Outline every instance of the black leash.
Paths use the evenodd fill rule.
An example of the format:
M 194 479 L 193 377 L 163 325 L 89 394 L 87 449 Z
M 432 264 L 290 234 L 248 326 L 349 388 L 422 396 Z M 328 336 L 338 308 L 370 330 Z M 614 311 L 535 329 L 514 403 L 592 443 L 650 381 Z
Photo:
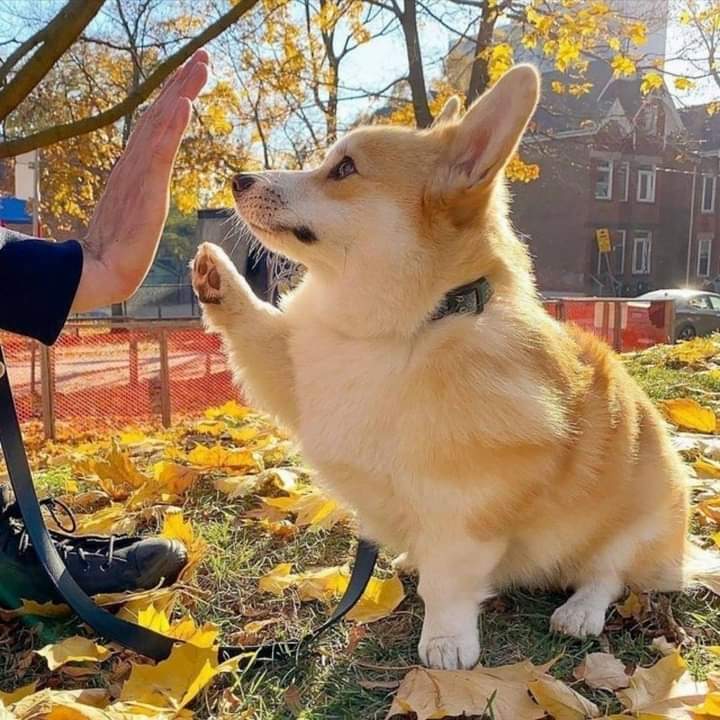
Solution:
M 26 454 L 3 355 L 0 346 L 0 441 L 11 482 L 29 538 L 40 562 L 56 590 L 79 617 L 105 639 L 116 642 L 154 660 L 163 660 L 169 656 L 177 640 L 119 618 L 95 604 L 72 577 L 54 545 L 46 527 L 39 504 Z M 247 654 L 249 663 L 257 660 L 272 661 L 297 656 L 300 650 L 342 619 L 359 601 L 372 575 L 378 552 L 376 547 L 368 541 L 359 539 L 353 570 L 345 593 L 329 618 L 320 626 L 298 641 L 280 642 L 254 646 L 224 646 L 219 649 L 219 661 Z

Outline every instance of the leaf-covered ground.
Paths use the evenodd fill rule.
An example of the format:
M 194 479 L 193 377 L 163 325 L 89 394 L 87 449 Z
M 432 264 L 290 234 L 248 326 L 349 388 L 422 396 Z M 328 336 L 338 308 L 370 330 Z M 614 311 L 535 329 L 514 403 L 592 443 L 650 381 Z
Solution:
M 27 607 L 0 615 L 0 719 L 133 720 L 145 717 L 306 718 L 465 717 L 519 720 L 549 716 L 561 720 L 598 716 L 661 718 L 720 717 L 720 692 L 714 672 L 720 671 L 720 600 L 707 589 L 676 596 L 629 596 L 612 610 L 604 636 L 580 642 L 549 633 L 549 615 L 564 599 L 558 595 L 517 591 L 489 601 L 481 620 L 482 668 L 466 673 L 434 673 L 415 667 L 422 612 L 412 576 L 397 576 L 383 556 L 370 592 L 351 620 L 334 628 L 298 662 L 246 668 L 216 666 L 214 646 L 296 638 L 323 620 L 347 582 L 347 565 L 355 548 L 351 516 L 311 487 L 312 478 L 290 440 L 259 415 L 232 402 L 169 429 L 131 427 L 111 438 L 86 433 L 59 443 L 30 443 L 38 485 L 75 507 L 82 531 L 160 533 L 183 540 L 190 551 L 190 565 L 174 588 L 141 594 L 133 598 L 99 598 L 127 618 L 189 642 L 158 666 L 112 645 L 104 645 L 58 606 Z M 692 469 L 696 507 L 694 531 L 709 546 L 720 529 L 720 442 L 714 444 L 716 413 L 720 411 L 720 343 L 700 339 L 677 349 L 661 348 L 626 357 L 627 366 L 683 433 L 681 446 Z

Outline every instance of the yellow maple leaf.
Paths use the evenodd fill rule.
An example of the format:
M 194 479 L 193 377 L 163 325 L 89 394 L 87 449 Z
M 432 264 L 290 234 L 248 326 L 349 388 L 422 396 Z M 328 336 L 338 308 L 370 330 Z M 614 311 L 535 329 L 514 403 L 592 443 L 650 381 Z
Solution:
M 696 83 L 688 78 L 683 77 L 675 78 L 674 84 L 675 88 L 680 91 L 687 91 L 692 89 L 695 87 Z
M 37 686 L 37 681 L 34 681 L 29 684 L 22 686 L 11 692 L 6 692 L 0 691 L 0 703 L 6 705 L 4 706 L 9 707 L 26 697 L 35 693 Z
M 697 683 L 690 677 L 685 660 L 676 652 L 663 658 L 650 668 L 638 668 L 631 677 L 629 688 L 616 694 L 626 709 L 645 717 L 658 716 L 663 717 L 669 709 L 686 705 L 695 705 L 703 702 L 708 689 L 706 683 Z
M 296 515 L 295 524 L 299 527 L 308 527 L 313 531 L 324 529 L 329 529 L 336 524 L 350 519 L 352 515 L 335 501 L 329 498 L 316 489 L 312 488 L 303 488 L 296 491 L 291 491 L 287 497 L 269 498 L 263 498 L 263 502 L 266 506 L 280 510 L 286 513 L 292 513 Z
M 529 683 L 528 687 L 534 698 L 543 709 L 556 720 L 584 720 L 588 717 L 596 717 L 599 713 L 598 707 L 558 679 L 546 675 Z
M 196 535 L 191 524 L 185 520 L 181 512 L 170 512 L 165 515 L 161 536 L 170 539 L 174 539 L 182 542 L 186 549 L 188 554 L 187 564 L 181 573 L 179 578 L 184 579 L 191 575 L 203 557 L 207 546 L 204 540 Z
M 159 609 L 152 604 L 138 611 L 136 622 L 141 626 L 155 631 L 161 634 L 178 639 L 203 648 L 209 648 L 214 645 L 219 635 L 219 628 L 210 622 L 198 627 L 194 621 L 189 615 L 175 623 L 171 623 L 165 610 Z
M 693 399 L 684 398 L 663 401 L 661 406 L 667 419 L 680 428 L 713 434 L 716 430 L 716 416 L 712 409 L 703 406 Z
M 252 409 L 241 405 L 237 402 L 233 400 L 227 402 L 223 405 L 218 407 L 210 408 L 205 411 L 205 417 L 209 419 L 216 419 L 225 417 L 229 418 L 240 419 L 244 418 L 253 413 Z
M 120 501 L 126 500 L 133 490 L 137 490 L 150 479 L 138 470 L 126 452 L 122 450 L 117 442 L 113 442 L 105 460 L 95 460 L 87 458 L 75 465 L 77 470 L 85 474 L 96 475 L 99 483 L 102 488 L 113 500 Z
M 245 450 L 232 449 L 217 445 L 210 447 L 198 445 L 188 453 L 187 458 L 190 463 L 202 468 L 215 469 L 221 469 L 226 468 L 260 471 L 264 469 L 264 464 L 262 456 L 256 453 Z
M 178 644 L 173 649 L 169 657 L 155 665 L 133 665 L 130 674 L 121 691 L 120 698 L 122 702 L 138 703 L 159 708 L 183 709 L 218 674 L 217 648 L 206 648 L 188 644 Z
M 87 638 L 74 636 L 53 644 L 46 645 L 35 653 L 46 659 L 48 668 L 52 671 L 69 662 L 102 662 L 112 654 L 110 650 Z
M 720 691 L 716 691 L 714 692 L 710 692 L 704 699 L 702 703 L 693 707 L 691 711 L 697 715 L 720 718 Z
M 294 588 L 301 600 L 318 600 L 322 602 L 329 603 L 339 598 L 347 588 L 349 580 L 348 567 L 333 567 L 323 568 L 296 574 L 292 572 L 292 563 L 284 563 L 278 565 L 259 580 L 259 586 L 262 591 L 279 596 L 288 588 Z M 371 578 L 359 602 L 347 617 L 361 623 L 368 623 L 387 616 L 393 612 L 404 598 L 404 588 L 398 577 L 394 576 L 388 579 Z
M 156 484 L 161 488 L 172 494 L 181 495 L 192 486 L 199 476 L 198 472 L 194 469 L 174 462 L 164 460 L 156 463 L 153 467 L 153 473 Z
M 627 687 L 629 683 L 629 679 L 626 673 L 624 664 L 612 654 L 598 652 L 588 654 L 580 665 L 575 670 L 573 674 L 577 679 L 582 680 L 590 687 L 597 689 L 615 690 Z

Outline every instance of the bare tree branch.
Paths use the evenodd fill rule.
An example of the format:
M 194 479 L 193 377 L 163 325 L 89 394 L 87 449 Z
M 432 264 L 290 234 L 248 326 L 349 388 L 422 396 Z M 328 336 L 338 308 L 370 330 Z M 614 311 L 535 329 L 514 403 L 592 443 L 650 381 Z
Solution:
M 104 0 L 70 0 L 45 28 L 46 32 L 43 42 L 22 68 L 7 84 L 0 92 L 0 120 L 6 118 L 32 91 L 49 71 L 58 58 L 68 49 L 98 12 L 103 4 Z
M 241 0 L 216 21 L 209 26 L 201 33 L 157 66 L 153 72 L 132 92 L 124 100 L 112 107 L 96 115 L 42 130 L 26 137 L 15 139 L 0 143 L 0 158 L 13 156 L 79 135 L 87 133 L 113 123 L 134 110 L 152 94 L 166 78 L 197 50 L 220 34 L 252 8 L 259 0 Z

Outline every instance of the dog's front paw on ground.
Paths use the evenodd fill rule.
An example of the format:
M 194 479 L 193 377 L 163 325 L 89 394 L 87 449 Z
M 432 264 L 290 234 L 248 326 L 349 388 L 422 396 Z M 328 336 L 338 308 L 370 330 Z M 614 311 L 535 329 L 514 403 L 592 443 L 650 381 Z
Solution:
M 605 610 L 594 605 L 570 600 L 556 610 L 551 617 L 550 624 L 553 631 L 581 639 L 590 636 L 599 636 L 603 631 L 605 623 Z
M 477 664 L 480 654 L 479 640 L 476 634 L 472 636 L 455 636 L 435 637 L 421 640 L 418 650 L 422 664 L 434 669 L 451 670 L 470 669 Z
M 222 278 L 218 263 L 214 255 L 214 249 L 207 242 L 200 246 L 193 262 L 192 273 L 192 286 L 199 300 L 206 304 L 220 304 L 223 297 Z

